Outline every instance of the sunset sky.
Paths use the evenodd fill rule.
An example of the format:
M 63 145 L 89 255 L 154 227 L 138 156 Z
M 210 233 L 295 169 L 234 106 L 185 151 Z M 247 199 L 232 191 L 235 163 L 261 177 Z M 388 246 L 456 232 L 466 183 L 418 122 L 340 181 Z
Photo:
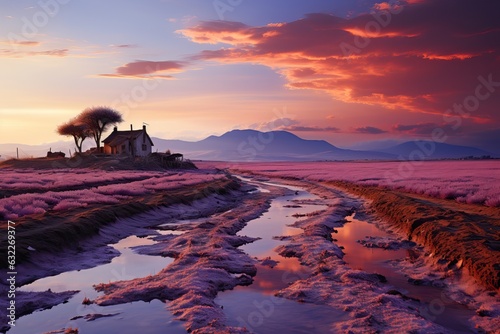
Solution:
M 132 122 L 136 128 L 148 123 L 150 135 L 170 139 L 198 140 L 212 134 L 219 135 L 232 129 L 287 130 L 307 139 L 324 139 L 340 147 L 368 148 L 379 142 L 431 138 L 436 129 L 446 136 L 446 142 L 487 148 L 500 139 L 500 2 L 493 0 L 416 0 L 381 2 L 365 0 L 147 0 L 140 1 L 122 0 L 17 0 L 0 2 L 0 143 L 38 144 L 64 139 L 54 131 L 57 125 L 70 119 L 86 107 L 98 105 L 112 106 L 123 113 L 125 120 L 119 127 L 127 129 Z

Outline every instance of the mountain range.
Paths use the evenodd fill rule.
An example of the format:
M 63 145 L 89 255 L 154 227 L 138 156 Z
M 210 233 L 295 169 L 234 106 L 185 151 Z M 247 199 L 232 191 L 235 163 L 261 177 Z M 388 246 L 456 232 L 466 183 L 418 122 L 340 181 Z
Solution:
M 194 160 L 249 161 L 307 161 L 330 160 L 365 160 L 436 159 L 458 159 L 468 157 L 494 156 L 494 154 L 478 148 L 425 141 L 410 141 L 379 150 L 354 150 L 339 148 L 323 140 L 307 140 L 285 131 L 262 132 L 255 130 L 234 130 L 219 136 L 210 136 L 202 140 L 193 142 L 178 140 L 169 140 L 153 137 L 154 151 L 162 152 L 169 151 L 183 153 L 186 158 Z M 16 148 L 20 149 L 20 157 L 35 156 L 45 156 L 48 150 L 65 152 L 74 151 L 74 143 L 61 141 L 52 143 L 36 145 L 0 144 L 0 153 L 3 158 L 16 157 Z M 89 149 L 93 142 L 88 140 L 84 142 L 84 149 Z

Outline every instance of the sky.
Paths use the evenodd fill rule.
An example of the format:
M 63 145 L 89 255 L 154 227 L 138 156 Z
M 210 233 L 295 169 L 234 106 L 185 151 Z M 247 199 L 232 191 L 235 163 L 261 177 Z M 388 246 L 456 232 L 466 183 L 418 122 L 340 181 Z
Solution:
M 347 148 L 375 148 L 418 138 L 492 149 L 500 139 L 500 2 L 492 0 L 416 0 L 396 1 L 342 0 L 148 0 L 139 1 L 119 0 L 0 0 L 0 143 L 40 144 L 65 139 L 55 132 L 57 127 L 90 106 L 109 106 L 121 112 L 125 120 L 118 128 L 140 127 L 146 122 L 150 135 L 167 139 L 199 140 L 211 135 L 219 135 L 234 129 L 285 130 L 307 139 L 324 139 L 337 146 Z

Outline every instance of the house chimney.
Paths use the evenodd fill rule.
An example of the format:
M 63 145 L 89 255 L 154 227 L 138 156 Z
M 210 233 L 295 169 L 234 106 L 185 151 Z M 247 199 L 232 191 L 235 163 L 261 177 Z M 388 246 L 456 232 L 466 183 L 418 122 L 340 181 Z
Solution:
M 131 123 L 130 126 L 130 130 L 133 131 L 133 127 Z
M 117 130 L 117 126 L 115 126 L 113 131 L 116 132 Z
M 143 131 L 146 131 L 146 125 L 143 125 Z

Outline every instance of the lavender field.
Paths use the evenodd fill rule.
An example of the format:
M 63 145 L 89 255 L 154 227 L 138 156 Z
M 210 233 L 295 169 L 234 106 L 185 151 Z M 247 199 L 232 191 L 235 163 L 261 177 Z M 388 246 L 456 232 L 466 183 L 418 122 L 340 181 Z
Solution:
M 243 163 L 225 164 L 203 163 L 208 166 L 213 165 L 229 167 L 237 171 L 248 171 L 269 177 L 294 178 L 316 182 L 331 181 L 347 181 L 363 185 L 381 186 L 442 199 L 453 199 L 460 203 L 479 204 L 494 207 L 500 206 L 500 161 L 421 161 L 411 165 L 407 162 L 295 162 Z
M 16 224 L 18 262 L 18 307 L 23 313 L 14 327 L 1 323 L 7 333 L 61 333 L 78 328 L 79 332 L 126 331 L 136 326 L 133 319 L 139 314 L 152 324 L 144 333 L 157 333 L 161 328 L 173 333 L 272 333 L 279 332 L 302 333 L 348 332 L 362 333 L 368 330 L 383 332 L 457 333 L 475 331 L 493 333 L 500 324 L 500 301 L 495 292 L 500 285 L 497 274 L 500 191 L 500 164 L 496 161 L 437 161 L 421 163 L 410 170 L 399 162 L 264 162 L 254 163 L 196 162 L 198 170 L 161 171 L 74 169 L 0 169 L 0 216 Z
M 35 214 L 43 214 L 48 211 L 60 211 L 81 208 L 91 205 L 117 204 L 121 201 L 158 192 L 165 191 L 216 180 L 223 177 L 212 172 L 172 172 L 112 171 L 114 172 L 85 169 L 76 170 L 0 170 L 0 187 L 4 198 L 0 198 L 0 216 L 11 220 Z

